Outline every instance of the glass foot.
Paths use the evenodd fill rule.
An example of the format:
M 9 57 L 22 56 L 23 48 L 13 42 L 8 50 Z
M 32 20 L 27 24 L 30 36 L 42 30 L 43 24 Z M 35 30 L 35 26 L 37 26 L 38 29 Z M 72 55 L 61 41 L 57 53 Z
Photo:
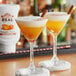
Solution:
M 48 69 L 41 68 L 37 68 L 36 67 L 35 72 L 31 72 L 29 68 L 22 68 L 24 69 L 20 69 L 16 72 L 16 76 L 50 76 L 50 73 Z
M 42 61 L 39 63 L 39 67 L 43 67 L 49 69 L 51 71 L 55 71 L 66 70 L 71 68 L 71 63 L 68 62 L 63 60 L 58 60 L 55 65 L 52 60 L 45 60 L 47 61 Z

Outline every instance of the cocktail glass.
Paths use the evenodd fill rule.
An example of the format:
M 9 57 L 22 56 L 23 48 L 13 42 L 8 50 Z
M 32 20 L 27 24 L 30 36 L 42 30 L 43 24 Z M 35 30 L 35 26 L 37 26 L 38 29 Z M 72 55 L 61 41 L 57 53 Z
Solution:
M 34 64 L 34 51 L 33 46 L 34 48 L 34 43 L 42 31 L 45 26 L 45 25 L 47 21 L 48 20 L 37 16 L 27 16 L 25 17 L 18 17 L 16 20 L 17 23 L 21 31 L 24 35 L 25 37 L 28 41 L 30 45 L 30 66 L 28 68 L 24 68 L 20 69 L 16 72 L 16 76 L 50 76 L 49 70 L 42 68 L 36 68 Z
M 69 69 L 71 68 L 71 64 L 68 62 L 63 60 L 59 60 L 57 56 L 57 37 L 62 30 L 68 20 L 70 15 L 65 12 L 48 12 L 45 17 L 48 18 L 48 22 L 47 22 L 46 26 L 52 35 L 53 37 L 53 56 L 51 60 L 49 60 L 41 61 L 39 64 L 40 67 L 44 67 L 52 71 L 64 70 Z

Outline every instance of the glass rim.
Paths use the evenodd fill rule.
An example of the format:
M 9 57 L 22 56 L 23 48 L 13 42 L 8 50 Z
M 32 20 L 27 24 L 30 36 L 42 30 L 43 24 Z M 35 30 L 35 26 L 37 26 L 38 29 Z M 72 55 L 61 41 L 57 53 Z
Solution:
M 14 20 L 23 21 L 27 21 L 27 22 L 34 21 L 38 22 L 39 21 L 43 21 L 48 19 L 46 18 L 45 18 L 38 16 L 20 16 L 22 17 L 18 17 Z M 30 20 L 28 20 L 28 19 L 29 19 Z
M 50 16 L 48 15 L 53 16 L 67 16 L 71 15 L 66 12 L 48 12 L 47 11 L 46 16 Z

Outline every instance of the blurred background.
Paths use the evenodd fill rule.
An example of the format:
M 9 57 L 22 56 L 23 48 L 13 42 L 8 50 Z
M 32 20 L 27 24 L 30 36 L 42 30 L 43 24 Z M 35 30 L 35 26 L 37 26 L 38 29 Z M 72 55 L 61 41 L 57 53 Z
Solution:
M 66 43 L 76 44 L 76 8 L 75 10 L 76 6 L 76 0 L 0 0 L 0 4 L 19 4 L 20 5 L 20 9 L 19 16 L 29 16 L 30 15 L 39 16 L 39 13 L 43 12 L 45 9 L 48 9 L 49 13 L 51 11 L 59 11 L 68 12 L 69 9 L 71 5 L 74 5 L 75 6 L 74 10 L 71 15 L 69 20 L 60 34 L 59 33 L 58 39 L 58 43 L 64 43 L 68 44 Z M 52 36 L 48 30 L 47 29 L 46 27 L 40 35 L 38 39 L 35 43 L 35 47 L 43 46 L 52 45 L 52 40 L 53 42 Z M 20 39 L 17 44 L 17 48 L 24 48 L 25 46 L 25 48 L 29 47 L 29 45 L 27 41 L 24 37 L 22 33 L 21 34 L 21 35 Z

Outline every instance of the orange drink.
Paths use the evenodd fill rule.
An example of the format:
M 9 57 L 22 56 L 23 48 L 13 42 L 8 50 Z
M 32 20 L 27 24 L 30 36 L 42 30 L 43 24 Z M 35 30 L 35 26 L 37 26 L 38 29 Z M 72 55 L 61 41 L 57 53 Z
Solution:
M 29 17 L 25 16 L 27 17 L 21 17 L 23 18 L 19 17 L 17 20 L 17 22 L 19 27 L 21 31 L 24 35 L 26 39 L 30 42 L 32 42 L 36 40 L 43 29 L 45 26 L 45 24 L 47 20 L 48 19 L 44 19 L 40 17 L 35 17 L 37 16 L 33 17 L 35 16 L 27 16 Z
M 66 23 L 69 17 L 69 14 L 67 17 L 67 13 L 63 12 L 49 12 L 46 16 L 48 19 L 48 21 L 46 25 L 49 31 L 52 32 L 56 33 L 56 35 L 60 35 L 59 34 L 62 30 Z
M 46 25 L 48 29 L 50 32 L 54 32 L 58 35 L 61 31 L 63 28 L 66 22 L 67 21 L 56 21 L 48 20 L 47 24 Z
M 36 40 L 39 35 L 41 32 L 44 26 L 37 27 L 33 27 L 25 26 L 25 23 L 24 25 L 20 23 L 19 26 L 22 32 L 27 39 L 28 41 L 32 41 Z

